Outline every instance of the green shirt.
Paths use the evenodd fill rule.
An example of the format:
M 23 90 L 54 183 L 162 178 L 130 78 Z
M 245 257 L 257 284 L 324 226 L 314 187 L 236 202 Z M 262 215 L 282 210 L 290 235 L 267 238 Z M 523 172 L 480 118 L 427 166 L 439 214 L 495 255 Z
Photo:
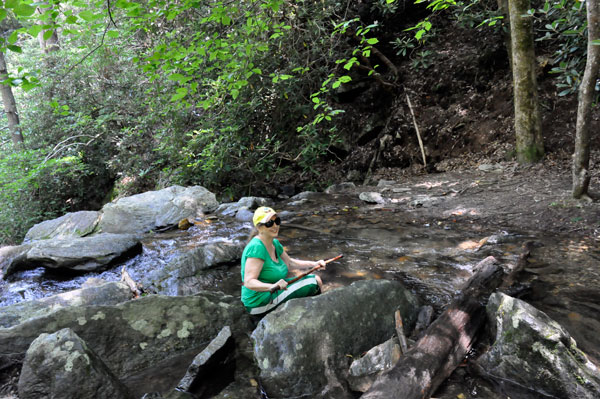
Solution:
M 247 258 L 258 258 L 264 261 L 262 269 L 257 279 L 262 282 L 272 284 L 287 277 L 288 273 L 288 267 L 280 257 L 284 250 L 280 242 L 276 239 L 272 240 L 274 245 L 277 257 L 277 262 L 273 261 L 262 241 L 258 237 L 254 237 L 245 248 L 242 255 L 241 264 L 241 271 L 242 283 L 244 280 L 245 270 L 245 266 Z M 241 300 L 246 307 L 254 307 L 262 305 L 268 302 L 271 296 L 270 292 L 261 292 L 252 290 L 242 285 L 241 294 Z

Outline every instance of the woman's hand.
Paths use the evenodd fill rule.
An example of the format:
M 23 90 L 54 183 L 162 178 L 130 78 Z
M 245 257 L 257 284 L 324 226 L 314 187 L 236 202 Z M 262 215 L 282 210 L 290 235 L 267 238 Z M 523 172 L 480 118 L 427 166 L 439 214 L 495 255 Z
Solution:
M 315 264 L 314 267 L 321 266 L 321 269 L 319 270 L 325 270 L 326 268 L 326 264 L 325 260 L 321 259 L 313 263 Z
M 273 285 L 271 289 L 272 291 L 273 289 L 280 290 L 284 290 L 287 288 L 288 284 L 285 280 L 281 279 L 279 281 L 274 284 Z

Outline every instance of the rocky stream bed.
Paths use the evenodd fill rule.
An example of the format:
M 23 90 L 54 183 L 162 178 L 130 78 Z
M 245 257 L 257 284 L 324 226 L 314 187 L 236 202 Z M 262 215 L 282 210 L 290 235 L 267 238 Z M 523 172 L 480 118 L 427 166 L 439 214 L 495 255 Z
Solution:
M 487 327 L 466 360 L 434 394 L 435 398 L 586 397 L 599 397 L 600 321 L 600 205 L 576 202 L 569 198 L 569 175 L 549 168 L 526 168 L 508 163 L 481 166 L 472 170 L 420 176 L 401 180 L 380 180 L 376 186 L 338 184 L 321 193 L 303 193 L 275 200 L 248 197 L 232 204 L 218 204 L 214 195 L 199 187 L 176 187 L 126 198 L 104 206 L 103 211 L 72 214 L 34 226 L 21 246 L 1 248 L 0 370 L 2 374 L 0 394 L 23 399 L 47 397 L 53 389 L 63 394 L 55 397 L 83 397 L 92 391 L 98 397 L 192 398 L 196 397 L 343 398 L 359 397 L 381 371 L 398 361 L 393 311 L 400 307 L 408 337 L 417 340 L 420 327 L 413 330 L 420 312 L 430 306 L 438 316 L 473 273 L 474 266 L 491 255 L 507 270 L 516 264 L 526 242 L 532 242 L 531 254 L 510 295 L 497 293 L 489 300 Z M 325 283 L 323 295 L 292 301 L 259 321 L 248 318 L 239 301 L 240 256 L 251 226 L 249 222 L 255 205 L 272 204 L 282 215 L 281 241 L 293 257 L 320 259 L 344 253 L 344 258 L 320 273 Z M 123 269 L 146 290 L 142 298 L 132 299 L 130 289 L 120 281 Z M 176 226 L 185 217 L 194 223 L 183 231 Z M 77 370 L 88 369 L 84 379 Z

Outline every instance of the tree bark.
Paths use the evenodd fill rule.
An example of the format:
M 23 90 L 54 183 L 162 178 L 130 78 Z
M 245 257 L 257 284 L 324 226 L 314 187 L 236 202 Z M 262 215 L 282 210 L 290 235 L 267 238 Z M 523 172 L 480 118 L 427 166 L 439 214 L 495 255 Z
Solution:
M 461 293 L 435 322 L 430 325 L 425 334 L 399 361 L 394 367 L 380 376 L 361 399 L 386 399 L 390 398 L 415 399 L 429 398 L 440 385 L 462 361 L 470 349 L 480 328 L 484 325 L 486 318 L 482 301 L 502 283 L 502 269 L 498 265 L 496 259 L 490 256 L 482 261 L 476 268 L 477 271 L 466 284 Z
M 13 143 L 16 145 L 21 145 L 24 141 L 23 136 L 20 130 L 20 123 L 16 105 L 16 102 L 10 85 L 0 83 L 0 90 L 5 111 L 7 115 L 9 129 L 11 133 Z M 8 75 L 4 52 L 0 51 L 0 82 L 6 79 Z
M 600 12 L 598 0 L 588 0 L 586 3 L 587 11 L 588 33 L 587 57 L 585 70 L 579 90 L 579 96 L 577 116 L 575 146 L 573 155 L 572 174 L 572 194 L 574 198 L 578 198 L 587 197 L 590 179 L 589 167 L 590 151 L 590 134 L 591 112 L 595 94 L 595 86 L 598 75 L 600 64 L 600 46 L 591 43 L 600 38 Z
M 42 50 L 47 54 L 55 51 L 59 50 L 58 36 L 55 29 L 52 34 L 48 39 L 44 39 L 45 33 L 46 35 L 47 30 L 43 30 L 38 33 L 38 41 Z M 37 11 L 41 16 L 45 11 L 38 6 Z M 38 24 L 43 25 L 45 24 L 45 21 L 39 19 Z M 47 1 L 40 4 L 48 5 Z
M 508 0 L 509 9 L 512 49 L 512 64 L 514 93 L 515 127 L 517 160 L 521 163 L 532 163 L 541 160 L 544 155 L 543 139 L 541 128 L 541 116 L 539 108 L 536 74 L 532 16 L 526 14 L 530 6 L 530 0 Z

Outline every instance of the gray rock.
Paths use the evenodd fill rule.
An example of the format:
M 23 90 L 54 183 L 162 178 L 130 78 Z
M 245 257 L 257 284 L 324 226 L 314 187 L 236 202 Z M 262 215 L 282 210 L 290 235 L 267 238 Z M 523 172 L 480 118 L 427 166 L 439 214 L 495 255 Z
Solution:
M 359 194 L 359 199 L 368 203 L 376 203 L 381 204 L 385 203 L 385 201 L 381 194 L 377 192 L 363 192 Z
M 175 386 L 190 363 L 182 361 L 192 353 L 199 353 L 218 333 L 223 326 L 229 325 L 237 343 L 242 341 L 251 327 L 251 323 L 239 299 L 221 293 L 203 292 L 191 297 L 171 297 L 152 295 L 114 305 L 71 307 L 60 309 L 48 315 L 28 320 L 10 328 L 0 328 L 0 364 L 10 364 L 24 355 L 33 340 L 43 333 L 51 333 L 64 328 L 70 328 L 87 343 L 90 347 L 121 380 L 151 370 L 159 376 L 165 373 L 165 369 L 178 376 L 169 383 Z M 144 382 L 145 392 L 162 391 L 154 386 L 160 378 L 153 378 L 151 373 L 147 373 Z
M 130 234 L 117 234 L 103 233 L 98 235 L 85 237 L 42 240 L 32 243 L 30 250 L 27 252 L 25 261 L 30 265 L 51 268 L 68 268 L 81 271 L 96 271 L 106 269 L 111 261 L 126 254 L 127 252 L 135 250 L 139 245 L 139 236 Z
M 3 279 L 24 267 L 26 267 L 26 258 L 27 252 L 31 249 L 31 245 L 25 244 L 26 245 L 14 246 L 8 246 L 0 248 L 0 278 Z
M 358 170 L 351 170 L 347 172 L 346 179 L 349 181 L 359 181 L 363 179 L 364 173 Z
M 203 277 L 203 271 L 210 268 L 240 260 L 244 247 L 244 242 L 215 242 L 196 247 L 179 255 L 163 267 L 157 268 L 142 278 L 141 282 L 144 287 L 153 286 L 156 292 L 168 295 L 187 295 L 194 294 L 200 290 Z
M 342 182 L 344 183 L 335 184 L 331 186 L 328 187 L 325 191 L 325 193 L 330 194 L 340 193 L 344 193 L 353 192 L 355 188 L 356 190 L 356 185 L 352 182 Z
M 27 352 L 18 384 L 20 399 L 27 399 L 51 398 L 56 399 L 91 398 L 132 399 L 134 397 L 94 352 L 71 329 L 62 329 L 52 334 L 42 334 L 33 341 Z
M 381 373 L 391 368 L 397 363 L 401 356 L 401 349 L 396 336 L 376 346 L 368 351 L 365 355 L 353 361 L 350 367 L 348 380 L 353 391 L 366 392 Z
M 67 292 L 36 300 L 23 302 L 3 307 L 0 313 L 0 327 L 5 328 L 19 324 L 31 318 L 45 316 L 61 308 L 75 306 L 117 304 L 128 300 L 132 298 L 132 293 L 126 284 L 119 282 L 104 282 L 100 285 L 90 286 L 89 284 L 84 288 Z
M 300 193 L 299 193 L 290 198 L 293 200 L 306 200 L 317 195 L 319 195 L 318 194 L 312 191 L 305 191 Z
M 503 166 L 497 163 L 495 164 L 482 164 L 478 166 L 478 169 L 485 172 L 502 172 L 504 168 L 503 167 Z
M 575 342 L 565 329 L 545 314 L 525 302 L 500 293 L 491 294 L 487 309 L 488 318 L 491 322 L 495 341 L 492 347 L 476 361 L 482 370 L 488 377 L 507 383 L 512 383 L 550 397 L 565 398 L 600 398 L 600 372 L 577 347 Z
M 232 362 L 233 358 L 232 354 L 234 347 L 230 326 L 225 326 L 203 351 L 196 356 L 188 368 L 186 373 L 177 386 L 177 389 L 186 392 L 191 392 L 200 396 L 199 390 L 203 386 L 211 383 L 204 378 L 205 374 L 210 374 L 212 368 L 227 368 Z
M 235 215 L 236 220 L 243 222 L 252 222 L 253 218 L 254 212 L 247 208 L 243 207 L 243 208 L 238 209 Z
M 260 369 L 261 380 L 269 396 L 280 397 L 344 397 L 344 392 L 332 392 L 345 385 L 349 364 L 349 355 L 357 356 L 390 338 L 395 333 L 394 311 L 399 307 L 404 318 L 404 324 L 408 332 L 414 325 L 418 308 L 416 298 L 398 282 L 383 280 L 366 280 L 353 283 L 347 287 L 339 288 L 318 296 L 291 300 L 263 318 L 253 333 L 255 361 Z
M 308 202 L 308 199 L 304 198 L 302 199 L 293 201 L 288 203 L 288 206 L 294 207 L 303 205 L 304 204 Z
M 392 180 L 387 180 L 381 179 L 383 180 L 378 181 L 377 187 L 385 187 L 389 186 L 397 184 L 396 183 L 396 181 Z
M 122 198 L 106 205 L 102 209 L 102 217 L 98 226 L 102 232 L 113 233 L 143 233 L 162 226 L 176 225 L 180 220 L 187 218 L 194 219 L 217 209 L 218 205 L 215 195 L 203 187 L 199 186 L 188 187 L 172 186 L 163 190 L 147 192 L 128 197 Z
M 95 211 L 78 211 L 80 212 L 68 213 L 58 218 L 41 222 L 30 228 L 25 237 L 24 242 L 26 242 L 56 238 L 82 237 L 90 234 L 94 231 L 100 217 L 100 213 Z
M 223 216 L 234 216 L 241 209 L 253 210 L 261 206 L 272 206 L 272 201 L 266 198 L 260 197 L 243 197 L 236 202 L 220 204 L 215 213 L 219 214 Z

